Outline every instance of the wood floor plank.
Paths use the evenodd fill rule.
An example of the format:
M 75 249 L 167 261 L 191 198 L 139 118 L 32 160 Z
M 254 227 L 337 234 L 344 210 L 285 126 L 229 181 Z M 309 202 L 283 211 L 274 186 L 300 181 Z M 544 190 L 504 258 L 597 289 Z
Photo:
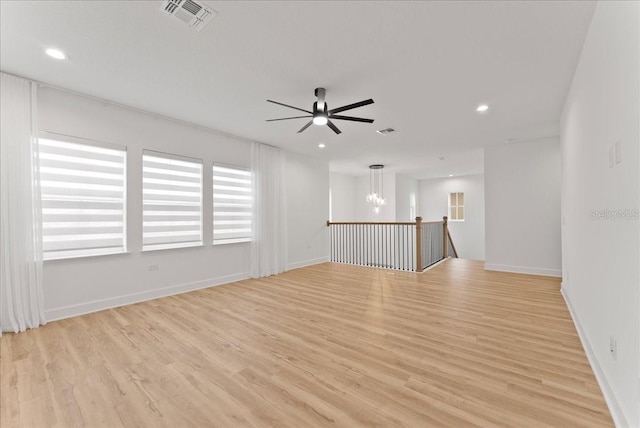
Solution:
M 422 274 L 328 263 L 295 270 L 268 278 L 248 280 L 60 321 L 19 334 L 4 334 L 0 340 L 0 425 L 4 427 L 185 427 L 418 426 L 609 427 L 613 423 L 554 278 L 485 271 L 481 262 L 451 259 Z

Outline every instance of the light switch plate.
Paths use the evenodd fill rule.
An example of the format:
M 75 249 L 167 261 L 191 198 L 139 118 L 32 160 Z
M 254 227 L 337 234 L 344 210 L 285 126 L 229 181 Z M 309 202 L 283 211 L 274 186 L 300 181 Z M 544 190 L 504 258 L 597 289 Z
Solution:
M 610 146 L 609 148 L 608 155 L 609 163 L 608 161 L 609 168 L 612 168 L 614 164 L 614 153 L 613 146 Z

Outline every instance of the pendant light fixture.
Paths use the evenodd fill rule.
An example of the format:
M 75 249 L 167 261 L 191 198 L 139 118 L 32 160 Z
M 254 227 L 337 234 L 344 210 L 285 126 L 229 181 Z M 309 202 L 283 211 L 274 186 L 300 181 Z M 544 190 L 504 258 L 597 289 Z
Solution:
M 373 203 L 373 211 L 375 214 L 379 214 L 382 206 L 386 205 L 386 201 L 383 195 L 383 171 L 384 165 L 379 164 L 369 165 L 370 173 L 370 191 L 366 198 L 367 202 Z

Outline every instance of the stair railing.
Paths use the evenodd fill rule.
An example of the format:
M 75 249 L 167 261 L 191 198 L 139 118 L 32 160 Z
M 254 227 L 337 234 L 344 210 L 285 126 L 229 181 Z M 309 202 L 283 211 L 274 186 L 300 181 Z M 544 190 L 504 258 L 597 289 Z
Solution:
M 423 222 L 421 217 L 416 217 L 415 222 L 335 222 L 327 221 L 327 225 L 330 229 L 331 241 L 331 261 L 335 262 L 419 272 L 451 255 L 458 256 L 449 232 L 446 215 L 442 221 Z

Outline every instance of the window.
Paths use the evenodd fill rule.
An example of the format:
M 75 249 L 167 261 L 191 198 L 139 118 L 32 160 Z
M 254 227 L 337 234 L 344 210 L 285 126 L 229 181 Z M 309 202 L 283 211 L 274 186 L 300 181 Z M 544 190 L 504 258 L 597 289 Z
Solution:
M 449 198 L 449 219 L 456 221 L 464 221 L 464 192 L 458 192 L 456 193 L 450 193 Z
M 213 164 L 213 240 L 215 244 L 250 241 L 252 228 L 252 179 L 251 172 L 246 169 L 227 165 Z
M 175 248 L 202 245 L 202 160 L 144 150 L 143 155 L 143 250 L 149 250 Z
M 47 260 L 119 253 L 126 252 L 125 194 L 126 148 L 91 142 L 80 143 L 69 137 L 39 138 L 40 181 L 41 179 L 43 259 Z

